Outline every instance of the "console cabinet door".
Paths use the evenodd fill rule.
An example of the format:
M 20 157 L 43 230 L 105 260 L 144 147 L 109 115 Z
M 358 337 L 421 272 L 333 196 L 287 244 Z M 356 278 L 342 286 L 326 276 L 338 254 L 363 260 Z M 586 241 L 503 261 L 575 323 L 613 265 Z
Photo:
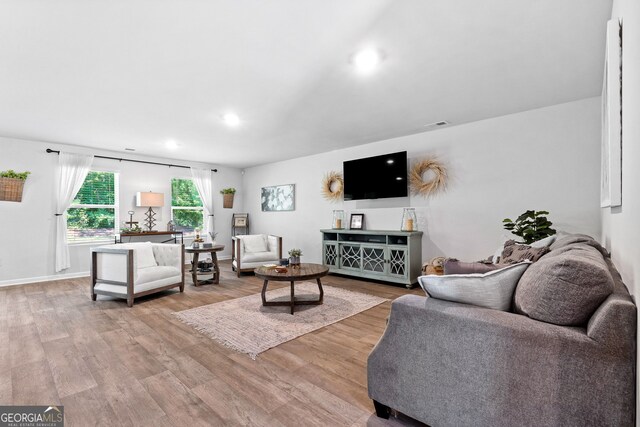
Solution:
M 378 245 L 365 245 L 361 245 L 362 264 L 362 271 L 371 275 L 387 275 L 386 262 L 386 247 Z
M 405 278 L 408 277 L 409 269 L 409 254 L 408 250 L 406 246 L 388 246 L 388 275 L 401 278 Z
M 361 246 L 359 243 L 340 243 L 339 246 L 339 268 L 347 270 L 360 271 L 362 267 Z
M 323 251 L 323 264 L 332 267 L 337 268 L 339 267 L 338 252 L 338 246 L 337 242 L 324 242 Z

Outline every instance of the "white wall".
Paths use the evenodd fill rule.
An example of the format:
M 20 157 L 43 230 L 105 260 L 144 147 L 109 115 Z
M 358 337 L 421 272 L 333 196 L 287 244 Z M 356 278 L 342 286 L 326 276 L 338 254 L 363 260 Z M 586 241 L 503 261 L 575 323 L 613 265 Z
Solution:
M 550 218 L 558 229 L 600 236 L 599 194 L 599 173 L 600 97 L 578 101 L 409 136 L 387 140 L 317 155 L 254 167 L 246 170 L 244 177 L 244 205 L 252 219 L 252 232 L 264 232 L 283 236 L 283 248 L 301 247 L 308 262 L 321 261 L 321 237 L 318 230 L 331 227 L 332 209 L 344 209 L 346 213 L 365 213 L 366 229 L 399 229 L 403 207 L 415 206 L 419 219 L 419 228 L 425 232 L 423 239 L 423 259 L 445 255 L 467 260 L 476 260 L 492 254 L 507 234 L 501 224 L 503 218 L 516 216 L 527 209 L 550 210 Z M 437 155 L 449 169 L 450 177 L 448 190 L 429 199 L 414 197 L 369 201 L 331 203 L 323 199 L 320 192 L 322 176 L 329 170 L 342 171 L 342 161 L 402 150 L 407 150 L 410 161 L 432 154 Z M 260 187 L 291 183 L 296 184 L 296 209 L 292 212 L 260 212 Z
M 221 257 L 230 256 L 231 230 L 231 212 L 242 212 L 242 177 L 239 169 L 162 159 L 146 158 L 130 154 L 117 153 L 64 145 L 4 138 L 0 138 L 0 170 L 13 169 L 19 171 L 32 171 L 25 185 L 22 203 L 0 201 L 0 285 L 23 283 L 60 277 L 87 275 L 89 270 L 89 253 L 91 244 L 70 245 L 71 268 L 59 274 L 54 273 L 54 261 L 55 205 L 53 200 L 55 170 L 58 156 L 44 152 L 46 148 L 74 152 L 78 152 L 195 166 L 217 168 L 219 173 L 213 173 L 214 197 L 214 225 L 219 234 L 216 241 L 226 245 Z M 158 210 L 156 230 L 165 230 L 170 217 L 171 188 L 170 179 L 176 177 L 190 177 L 190 171 L 186 169 L 117 161 L 95 158 L 92 169 L 119 172 L 120 176 L 120 222 L 128 219 L 127 211 L 135 210 L 134 219 L 143 224 L 145 208 L 135 208 L 135 193 L 139 191 L 152 191 L 165 193 L 165 207 Z M 222 209 L 222 196 L 218 192 L 223 187 L 234 187 L 239 189 L 233 209 Z
M 612 18 L 621 18 L 623 22 L 623 44 L 622 73 L 623 77 L 622 98 L 622 207 L 602 208 L 602 238 L 607 248 L 611 251 L 613 260 L 620 271 L 624 281 L 636 300 L 640 292 L 640 119 L 640 50 L 640 3 L 636 0 L 613 0 Z M 636 405 L 640 404 L 640 393 L 636 392 Z M 640 382 L 636 376 L 636 390 L 640 390 Z M 635 425 L 640 425 L 638 417 Z

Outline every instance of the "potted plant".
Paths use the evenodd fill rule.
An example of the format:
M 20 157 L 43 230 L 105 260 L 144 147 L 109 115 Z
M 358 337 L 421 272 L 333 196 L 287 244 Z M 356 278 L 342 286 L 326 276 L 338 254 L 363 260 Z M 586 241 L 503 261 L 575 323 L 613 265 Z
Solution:
M 22 198 L 24 183 L 30 173 L 29 171 L 21 172 L 15 172 L 14 170 L 0 171 L 0 201 L 8 201 L 21 202 Z
M 234 195 L 236 191 L 236 189 L 231 187 L 232 188 L 226 188 L 221 190 L 220 192 L 223 196 L 223 208 L 233 208 Z
M 549 212 L 545 211 L 540 211 L 528 210 L 514 220 L 507 218 L 503 220 L 504 228 L 512 232 L 513 234 L 522 238 L 522 243 L 529 244 L 549 236 L 556 234 L 556 230 L 551 228 L 552 222 L 548 220 L 545 215 L 549 215 Z
M 302 256 L 302 252 L 301 249 L 300 249 L 295 248 L 288 251 L 289 257 L 289 264 L 293 266 L 295 265 L 299 265 L 300 263 L 300 257 Z

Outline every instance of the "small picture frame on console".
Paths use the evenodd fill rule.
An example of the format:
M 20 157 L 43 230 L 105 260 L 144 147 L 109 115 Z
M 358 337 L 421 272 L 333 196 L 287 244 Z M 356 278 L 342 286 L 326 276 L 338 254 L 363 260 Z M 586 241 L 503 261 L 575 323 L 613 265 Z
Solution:
M 350 229 L 353 230 L 363 230 L 364 220 L 364 214 L 351 214 L 350 219 Z

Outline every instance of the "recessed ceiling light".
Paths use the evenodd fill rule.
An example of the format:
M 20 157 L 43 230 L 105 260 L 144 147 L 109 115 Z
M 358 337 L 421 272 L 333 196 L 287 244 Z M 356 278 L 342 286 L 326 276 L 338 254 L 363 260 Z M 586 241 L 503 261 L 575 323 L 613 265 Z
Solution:
M 396 180 L 400 181 L 404 179 L 401 177 L 396 177 Z
M 368 73 L 374 70 L 381 61 L 381 56 L 378 50 L 372 48 L 368 48 L 360 51 L 355 54 L 353 58 L 353 62 L 357 70 L 362 73 Z
M 240 118 L 234 113 L 226 113 L 223 117 L 224 122 L 229 126 L 234 127 L 239 125 L 240 123 Z
M 172 140 L 169 140 L 165 142 L 166 149 L 167 148 L 172 150 L 178 148 L 178 144 L 176 141 Z
M 393 164 L 394 162 L 394 160 L 393 159 L 389 159 L 385 162 L 388 164 Z

